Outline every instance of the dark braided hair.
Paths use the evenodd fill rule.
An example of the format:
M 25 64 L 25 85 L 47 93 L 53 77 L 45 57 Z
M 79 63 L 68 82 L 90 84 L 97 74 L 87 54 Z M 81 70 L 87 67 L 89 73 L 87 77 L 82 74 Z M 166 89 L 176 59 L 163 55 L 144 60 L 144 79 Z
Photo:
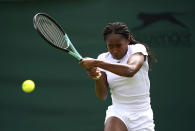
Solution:
M 119 34 L 126 38 L 126 39 L 130 39 L 130 41 L 129 45 L 135 44 L 140 43 L 138 44 L 143 44 L 145 47 L 148 53 L 148 60 L 150 67 L 151 70 L 152 61 L 154 60 L 156 62 L 157 60 L 155 56 L 153 55 L 151 50 L 150 50 L 148 45 L 142 42 L 137 41 L 129 30 L 127 26 L 124 23 L 120 22 L 113 22 L 115 23 L 110 23 L 104 28 L 103 35 L 105 42 L 106 40 L 108 35 L 113 34 L 111 33 L 118 34 Z

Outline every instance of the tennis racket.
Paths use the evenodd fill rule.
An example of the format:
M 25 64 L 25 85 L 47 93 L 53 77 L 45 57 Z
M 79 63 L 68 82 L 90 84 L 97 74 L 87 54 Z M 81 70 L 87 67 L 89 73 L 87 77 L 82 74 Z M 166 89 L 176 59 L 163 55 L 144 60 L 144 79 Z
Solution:
M 43 39 L 52 46 L 58 49 L 62 50 L 66 52 L 75 58 L 80 61 L 82 60 L 82 57 L 75 48 L 70 40 L 67 35 L 62 28 L 53 18 L 48 15 L 44 13 L 38 13 L 34 16 L 33 21 L 34 27 Z

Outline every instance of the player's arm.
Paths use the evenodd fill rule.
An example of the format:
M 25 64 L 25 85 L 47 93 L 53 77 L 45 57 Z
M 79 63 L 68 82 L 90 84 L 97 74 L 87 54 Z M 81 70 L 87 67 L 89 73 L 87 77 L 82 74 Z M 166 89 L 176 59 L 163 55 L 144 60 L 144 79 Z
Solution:
M 139 70 L 142 66 L 145 60 L 146 55 L 145 57 L 142 53 L 136 53 L 132 55 L 131 55 L 127 62 L 127 64 L 114 63 L 110 63 L 102 61 L 98 61 L 97 64 L 97 66 L 104 69 L 121 76 L 129 77 L 133 77 Z
M 127 64 L 113 63 L 111 63 L 99 60 L 88 58 L 84 59 L 82 62 L 83 67 L 86 68 L 95 67 L 99 67 L 103 69 L 107 70 L 118 75 L 128 77 L 133 77 L 139 70 L 142 66 L 144 62 L 146 56 L 145 56 L 141 53 L 136 53 L 132 55 L 131 55 L 127 62 Z
M 101 73 L 101 77 L 97 80 L 95 80 L 95 86 L 96 96 L 101 100 L 106 100 L 108 92 L 108 86 L 106 73 L 102 72 Z
M 90 78 L 95 80 L 95 86 L 96 96 L 101 100 L 105 100 L 107 98 L 108 86 L 106 73 L 101 71 L 96 67 L 92 67 L 94 68 L 87 69 L 88 74 Z M 96 80 L 96 76 L 100 75 L 101 73 L 101 76 L 97 79 Z

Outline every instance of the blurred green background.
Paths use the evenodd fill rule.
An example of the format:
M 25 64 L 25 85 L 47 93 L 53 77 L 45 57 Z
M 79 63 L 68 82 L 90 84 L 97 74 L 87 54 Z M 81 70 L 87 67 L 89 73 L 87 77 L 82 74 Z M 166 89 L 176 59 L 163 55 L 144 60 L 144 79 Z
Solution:
M 195 108 L 194 103 L 194 68 L 195 64 L 194 59 L 195 25 L 195 18 L 194 2 L 189 0 L 171 0 L 149 0 L 145 1 L 139 0 L 66 0 L 62 1 L 34 0 L 26 0 L 21 1 L 17 0 L 0 0 L 0 27 L 1 31 L 0 50 L 0 123 L 0 131 L 93 131 L 103 131 L 104 125 L 105 110 L 111 103 L 110 96 L 106 101 L 102 102 L 96 98 L 94 90 L 94 84 L 93 80 L 89 79 L 86 72 L 78 65 L 78 61 L 66 54 L 51 47 L 40 38 L 38 34 L 34 29 L 32 19 L 35 14 L 39 12 L 43 12 L 47 13 L 56 19 L 68 33 L 71 40 L 82 55 L 96 58 L 101 53 L 106 51 L 104 42 L 101 34 L 104 27 L 110 22 L 121 21 L 127 24 L 129 28 L 138 40 L 145 42 L 149 45 L 158 58 L 158 63 L 154 64 L 150 73 L 151 87 L 151 97 L 152 105 L 156 127 L 156 131 L 194 131 L 194 112 Z M 27 79 L 31 79 L 35 81 L 36 85 L 36 90 L 30 94 L 25 94 L 21 89 L 21 83 Z M 134 29 L 142 25 L 143 21 L 147 22 L 151 21 L 155 22 L 139 30 Z M 145 15 L 139 19 L 140 14 Z

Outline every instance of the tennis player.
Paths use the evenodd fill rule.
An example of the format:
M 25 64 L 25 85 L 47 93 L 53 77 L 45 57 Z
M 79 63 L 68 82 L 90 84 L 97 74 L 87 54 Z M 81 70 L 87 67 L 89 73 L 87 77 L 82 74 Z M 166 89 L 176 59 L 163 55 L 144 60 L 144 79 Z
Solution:
M 153 111 L 152 111 L 150 103 L 150 83 L 148 75 L 149 65 L 151 58 L 151 52 L 148 47 L 140 42 L 136 41 L 133 36 L 129 31 L 127 26 L 123 23 L 119 22 L 109 23 L 104 29 L 103 35 L 106 42 L 106 45 L 108 52 L 100 54 L 97 59 L 89 58 L 84 58 L 79 64 L 87 70 L 89 77 L 95 80 L 96 92 L 97 97 L 104 101 L 107 97 L 108 87 L 110 88 L 112 103 L 108 108 L 106 112 L 105 123 L 104 131 L 154 131 Z

